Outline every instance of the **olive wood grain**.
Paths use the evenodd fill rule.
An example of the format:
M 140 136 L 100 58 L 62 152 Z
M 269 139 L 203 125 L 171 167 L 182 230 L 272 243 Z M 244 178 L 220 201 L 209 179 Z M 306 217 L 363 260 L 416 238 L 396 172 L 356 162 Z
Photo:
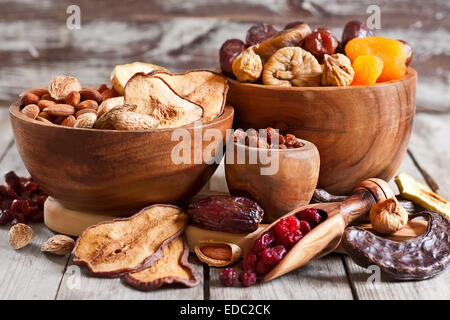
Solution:
M 408 68 L 406 75 L 401 80 L 366 86 L 336 87 L 280 87 L 238 82 L 230 79 L 230 88 L 227 101 L 235 108 L 236 116 L 235 127 L 246 129 L 251 128 L 257 129 L 269 127 L 277 128 L 284 133 L 290 133 L 302 139 L 308 140 L 316 145 L 320 153 L 321 163 L 318 186 L 333 194 L 347 194 L 362 180 L 375 177 L 387 180 L 391 179 L 401 163 L 407 149 L 413 117 L 415 113 L 415 97 L 417 74 L 412 68 Z
M 341 202 L 324 203 L 307 205 L 298 208 L 288 213 L 284 217 L 291 216 L 306 208 L 315 208 L 327 212 L 328 218 L 303 237 L 286 255 L 279 264 L 264 277 L 264 281 L 272 280 L 299 267 L 304 265 L 310 261 L 324 256 L 334 251 L 340 243 L 345 228 L 350 224 L 355 223 L 370 211 L 371 207 L 376 203 L 386 199 L 386 195 L 393 193 L 388 184 L 381 180 L 372 178 L 361 183 L 361 187 L 356 188 L 353 194 L 345 200 Z M 277 222 L 276 220 L 263 231 L 266 231 L 272 228 Z
M 213 160 L 210 165 L 205 158 L 199 163 L 194 162 L 194 155 L 205 150 L 220 150 L 225 142 L 226 130 L 232 127 L 234 113 L 232 106 L 226 106 L 222 115 L 197 127 L 198 132 L 211 128 L 220 131 L 223 138 L 204 141 L 197 146 L 194 142 L 194 125 L 181 127 L 189 133 L 191 158 L 189 163 L 175 164 L 172 160 L 172 149 L 181 142 L 170 140 L 174 129 L 154 129 L 146 131 L 121 131 L 73 128 L 44 124 L 26 117 L 21 113 L 18 104 L 13 104 L 10 108 L 10 118 L 18 150 L 25 166 L 38 184 L 64 207 L 81 211 L 96 212 L 109 215 L 130 215 L 146 205 L 157 203 L 172 203 L 181 204 L 197 193 L 207 182 L 218 166 Z
M 228 187 L 231 194 L 243 194 L 248 195 L 256 201 L 264 210 L 264 214 L 263 218 L 265 222 L 272 222 L 288 212 L 302 205 L 308 204 L 312 197 L 317 184 L 319 174 L 320 160 L 319 154 L 317 148 L 311 143 L 307 141 L 298 139 L 304 144 L 303 147 L 292 149 L 270 149 L 267 153 L 271 160 L 271 164 L 262 164 L 259 157 L 257 163 L 249 163 L 249 153 L 258 153 L 258 151 L 266 151 L 266 149 L 260 149 L 243 145 L 238 143 L 234 143 L 232 164 L 230 161 L 230 157 L 226 156 L 225 163 L 225 174 Z M 278 167 L 277 173 L 265 175 L 261 175 L 261 168 L 268 168 L 269 166 Z M 237 163 L 239 151 L 245 154 L 245 163 L 241 164 Z

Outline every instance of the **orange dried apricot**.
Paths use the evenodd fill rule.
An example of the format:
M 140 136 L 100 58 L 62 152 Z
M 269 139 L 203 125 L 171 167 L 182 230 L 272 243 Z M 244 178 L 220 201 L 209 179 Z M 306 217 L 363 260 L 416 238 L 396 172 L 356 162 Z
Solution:
M 356 58 L 352 64 L 355 74 L 351 85 L 371 85 L 376 83 L 379 77 L 382 72 L 384 64 L 382 60 L 377 57 L 373 55 L 363 55 Z
M 347 44 L 345 48 L 346 55 L 354 62 L 359 56 L 365 56 L 374 55 L 383 61 L 384 65 L 382 72 L 377 81 L 382 82 L 399 79 L 406 73 L 406 62 L 408 55 L 408 51 L 404 44 L 397 40 L 376 36 L 373 37 L 357 38 L 350 40 Z

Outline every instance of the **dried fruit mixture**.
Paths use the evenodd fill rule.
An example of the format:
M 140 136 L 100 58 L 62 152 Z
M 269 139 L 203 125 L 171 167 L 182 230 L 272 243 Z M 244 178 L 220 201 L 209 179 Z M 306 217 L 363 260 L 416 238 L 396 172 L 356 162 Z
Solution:
M 283 30 L 278 31 L 275 26 L 268 24 L 258 24 L 251 27 L 247 32 L 245 42 L 238 39 L 232 39 L 225 41 L 219 52 L 220 65 L 223 73 L 242 82 L 251 82 L 277 86 L 293 87 L 368 85 L 399 79 L 405 75 L 407 66 L 412 61 L 413 51 L 410 45 L 404 41 L 375 36 L 373 32 L 365 24 L 358 21 L 349 21 L 344 28 L 340 42 L 330 29 L 322 27 L 312 30 L 307 24 L 297 21 L 287 24 Z
M 248 146 L 266 149 L 290 149 L 299 148 L 305 145 L 300 141 L 292 134 L 287 134 L 284 136 L 274 129 L 270 127 L 266 129 L 260 129 L 259 131 L 252 129 L 250 129 L 245 132 L 243 130 L 239 129 L 235 131 L 233 136 L 234 142 L 242 144 Z

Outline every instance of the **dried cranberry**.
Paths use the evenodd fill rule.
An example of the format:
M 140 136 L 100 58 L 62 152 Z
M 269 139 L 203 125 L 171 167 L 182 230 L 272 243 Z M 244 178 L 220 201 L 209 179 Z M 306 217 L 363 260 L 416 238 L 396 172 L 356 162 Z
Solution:
M 233 284 L 236 278 L 236 273 L 234 269 L 232 268 L 226 268 L 220 272 L 219 277 L 220 282 L 225 286 L 233 286 Z
M 12 201 L 10 209 L 13 213 L 21 213 L 25 214 L 25 216 L 29 215 L 30 211 L 29 206 L 30 206 L 28 200 L 24 199 L 16 199 Z
M 317 210 L 313 208 L 307 208 L 297 213 L 297 217 L 301 220 L 303 220 L 309 223 L 310 227 L 313 228 L 321 222 L 322 220 L 321 216 Z
M 5 199 L 1 201 L 0 208 L 1 209 L 5 210 L 6 209 L 10 209 L 10 208 L 12 201 L 11 199 Z
M 249 47 L 250 46 L 260 43 L 268 39 L 273 36 L 277 33 L 277 31 L 273 25 L 267 24 L 256 24 L 258 25 L 253 25 L 247 32 L 246 39 L 246 43 Z
M 29 217 L 29 220 L 33 222 L 43 222 L 44 220 L 44 214 L 42 210 L 38 211 L 38 212 L 34 214 Z
M 13 214 L 7 209 L 5 209 L 0 211 L 0 225 L 1 225 L 5 224 L 11 221 L 13 217 Z
M 244 260 L 244 269 L 245 271 L 249 270 L 254 271 L 255 269 L 256 263 L 258 259 L 255 253 L 251 252 L 248 252 Z
M 283 234 L 284 235 L 280 235 L 280 237 L 277 237 L 278 243 L 282 244 L 287 250 L 290 250 L 303 236 L 303 235 L 300 230 L 297 230 L 292 232 Z
M 252 286 L 256 284 L 257 280 L 256 272 L 248 270 L 246 271 L 245 271 L 240 274 L 238 279 L 241 284 L 246 287 Z
M 234 60 L 242 51 L 246 49 L 246 46 L 244 42 L 238 39 L 230 39 L 225 41 L 221 47 L 219 53 L 219 59 L 221 68 L 223 73 L 230 77 L 234 77 L 232 69 L 232 65 Z
M 257 275 L 262 276 L 266 275 L 268 273 L 273 269 L 273 265 L 269 265 L 262 262 L 263 261 L 259 261 L 256 263 L 256 267 L 255 270 Z
M 26 216 L 22 213 L 14 213 L 14 217 L 11 222 L 11 225 L 14 225 L 20 223 L 26 223 Z
M 300 221 L 294 216 L 290 216 L 285 218 L 284 218 L 277 222 L 273 228 L 277 239 L 282 236 L 286 234 L 295 232 L 295 231 L 299 230 L 300 225 Z
M 293 28 L 302 24 L 304 24 L 304 22 L 302 21 L 294 21 L 292 22 L 291 22 L 285 25 L 284 30 Z
M 0 185 L 0 194 L 2 197 L 10 199 L 14 199 L 18 197 L 17 193 L 15 191 L 14 192 L 10 186 L 6 186 L 2 185 L 1 187 Z
M 284 246 L 280 245 L 278 245 L 272 248 L 268 248 L 258 253 L 258 256 L 261 262 L 267 265 L 269 265 L 273 266 L 279 263 L 283 258 L 286 255 L 287 251 Z
M 30 191 L 28 192 L 33 192 L 38 190 L 38 185 L 35 183 L 31 181 L 28 181 L 23 184 L 23 190 Z
M 301 220 L 300 223 L 300 231 L 302 232 L 303 236 L 307 234 L 310 230 L 311 232 L 311 227 L 309 223 L 307 221 Z
M 302 47 L 316 57 L 320 63 L 323 61 L 323 56 L 326 54 L 330 55 L 334 54 L 336 49 L 338 45 L 338 42 L 336 38 L 329 29 L 325 28 L 318 28 L 305 38 Z
M 261 235 L 258 239 L 254 242 L 252 250 L 255 253 L 257 253 L 271 246 L 271 245 L 275 240 L 275 235 L 273 231 L 269 230 Z
M 345 45 L 351 40 L 355 38 L 362 38 L 370 36 L 373 36 L 373 32 L 363 23 L 359 21 L 349 21 L 345 26 L 342 34 L 341 47 L 345 49 Z
M 20 182 L 20 178 L 18 177 L 14 171 L 9 171 L 11 172 L 6 173 L 4 177 L 7 184 L 11 187 L 13 191 L 19 194 L 21 190 Z
M 397 40 L 401 42 L 405 45 L 405 46 L 407 50 L 408 54 L 407 53 L 407 58 L 405 62 L 406 65 L 409 65 L 413 57 L 413 50 L 409 43 L 403 40 Z

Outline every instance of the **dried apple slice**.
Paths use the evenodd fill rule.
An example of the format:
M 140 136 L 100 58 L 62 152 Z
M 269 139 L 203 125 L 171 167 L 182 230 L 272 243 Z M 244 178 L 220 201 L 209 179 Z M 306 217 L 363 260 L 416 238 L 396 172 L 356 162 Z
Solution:
M 188 262 L 189 250 L 186 242 L 183 236 L 179 236 L 167 245 L 165 247 L 160 258 L 151 266 L 141 271 L 130 273 L 124 276 L 124 281 L 130 285 L 140 290 L 149 291 L 160 287 L 165 284 L 179 283 L 189 287 L 196 286 L 199 282 L 199 276 Z
M 226 102 L 226 98 L 228 90 L 228 80 L 223 76 L 208 70 L 197 70 L 189 71 L 180 74 L 167 72 L 168 71 L 155 70 L 149 74 L 160 78 L 167 82 L 175 92 L 183 98 L 186 99 L 203 107 L 204 111 L 204 119 L 207 121 L 213 119 L 222 113 Z
M 111 74 L 111 82 L 115 91 L 121 95 L 124 95 L 124 88 L 128 80 L 135 74 L 141 72 L 147 73 L 151 72 L 155 70 L 167 70 L 162 67 L 157 65 L 139 62 L 135 62 L 133 63 L 120 65 L 116 65 L 113 70 Z
M 160 122 L 157 128 L 174 128 L 189 124 L 203 117 L 203 108 L 198 105 L 180 97 L 165 81 L 158 77 L 147 75 L 143 73 L 137 73 L 128 82 L 125 88 L 125 103 L 138 106 L 135 112 L 146 114 L 155 118 Z
M 144 269 L 153 264 L 161 255 L 162 249 L 182 232 L 186 224 L 187 216 L 180 208 L 170 205 L 152 205 L 142 210 L 129 218 L 123 218 L 97 224 L 86 229 L 78 239 L 74 249 L 74 262 L 80 265 L 85 265 L 94 275 L 113 277 Z

